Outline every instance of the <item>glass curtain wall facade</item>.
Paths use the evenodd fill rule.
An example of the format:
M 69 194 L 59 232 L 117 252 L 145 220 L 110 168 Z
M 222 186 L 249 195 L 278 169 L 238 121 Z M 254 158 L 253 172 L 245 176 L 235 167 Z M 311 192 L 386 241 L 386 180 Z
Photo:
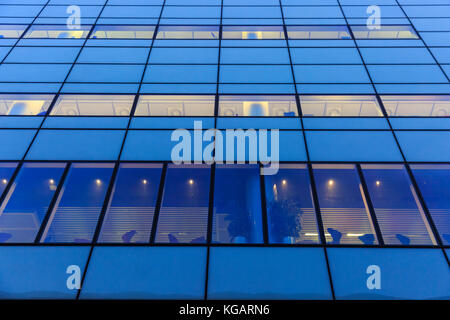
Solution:
M 0 299 L 41 298 L 78 299 L 450 299 L 450 0 L 0 0 Z M 173 131 L 181 128 L 201 137 L 210 128 L 220 133 L 230 129 L 279 129 L 279 166 L 276 175 L 261 175 L 262 163 L 172 163 Z M 375 5 L 380 10 L 380 26 L 368 28 L 369 7 Z M 70 283 L 70 275 L 81 274 L 81 283 Z

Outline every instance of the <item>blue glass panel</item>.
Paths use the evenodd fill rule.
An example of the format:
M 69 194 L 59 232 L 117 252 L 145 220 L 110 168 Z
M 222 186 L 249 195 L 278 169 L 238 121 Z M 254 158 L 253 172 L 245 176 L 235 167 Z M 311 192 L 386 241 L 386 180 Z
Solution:
M 0 242 L 10 242 L 29 243 L 34 242 L 36 236 L 47 211 L 65 167 L 65 164 L 28 163 L 24 164 L 7 195 L 0 210 Z
M 331 248 L 327 249 L 334 289 L 337 299 L 450 299 L 450 274 L 448 265 L 440 249 L 412 249 L 344 248 Z
M 406 245 L 429 245 L 436 244 L 417 195 L 403 165 L 362 165 L 362 169 L 369 193 L 382 234 L 385 244 Z
M 91 242 L 97 225 L 97 221 L 103 205 L 105 196 L 111 176 L 113 168 L 113 164 L 73 164 L 67 177 L 62 190 L 58 196 L 58 200 L 48 222 L 40 242 L 53 243 L 87 243 Z
M 281 164 L 277 175 L 265 175 L 266 204 L 268 217 L 269 243 L 316 243 L 319 241 L 315 210 L 311 196 L 311 189 L 308 170 L 306 165 L 302 164 Z
M 446 165 L 413 165 L 411 168 L 427 207 L 440 234 L 442 241 L 445 245 L 450 245 L 450 166 Z
M 248 248 L 212 247 L 210 254 L 208 293 L 208 299 L 331 299 L 331 292 L 323 249 L 319 248 Z
M 105 216 L 98 242 L 126 243 L 145 242 L 149 242 L 152 228 L 154 212 L 159 188 L 162 164 L 121 164 L 119 170 L 111 200 Z
M 450 152 L 443 152 L 443 150 L 450 150 L 450 131 L 397 131 L 396 134 L 407 161 L 428 162 L 445 162 L 450 161 Z
M 313 165 L 314 175 L 321 214 L 327 242 L 333 244 L 359 244 L 372 245 L 378 243 L 375 233 L 370 214 L 357 171 L 354 165 L 347 164 L 337 165 L 318 164 Z
M 260 184 L 259 167 L 256 165 L 218 165 L 216 169 L 214 196 L 214 212 L 212 236 L 213 242 L 222 243 L 262 243 L 262 228 Z
M 1 196 L 5 189 L 7 185 L 17 166 L 17 163 L 0 163 L 0 196 Z
M 164 193 L 157 226 L 156 242 L 171 243 L 206 243 L 208 215 L 209 201 L 210 177 L 210 167 L 205 165 L 175 165 L 169 164 L 165 181 Z
M 3 148 L 0 148 L 0 158 L 3 160 L 21 160 L 25 153 L 32 139 L 36 132 L 36 130 L 14 130 L 8 129 L 6 130 L 0 130 L 0 144 Z
M 67 283 L 73 284 L 74 283 L 68 278 L 76 274 L 72 271 L 67 272 L 69 266 L 78 266 L 80 271 L 79 276 L 82 276 L 90 250 L 90 247 L 53 247 L 51 246 L 39 247 L 4 246 L 0 248 L 0 277 L 2 280 L 0 283 L 0 298 L 7 299 L 75 299 L 78 292 L 77 288 L 69 289 Z
M 89 265 L 80 298 L 95 299 L 105 298 L 122 299 L 202 299 L 204 295 L 206 260 L 206 248 L 196 247 L 96 247 L 94 251 Z

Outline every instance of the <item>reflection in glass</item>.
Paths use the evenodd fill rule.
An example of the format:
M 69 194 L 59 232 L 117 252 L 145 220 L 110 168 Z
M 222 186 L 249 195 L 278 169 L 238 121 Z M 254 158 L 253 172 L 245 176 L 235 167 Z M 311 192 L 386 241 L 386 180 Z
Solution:
M 53 96 L 49 95 L 11 94 L 2 94 L 0 97 L 0 115 L 22 115 L 26 116 L 37 115 L 45 115 L 52 101 Z
M 382 101 L 388 115 L 393 117 L 398 116 L 412 116 L 435 117 L 450 117 L 450 96 L 446 95 L 424 95 L 422 96 L 381 96 Z
M 5 189 L 10 181 L 10 179 L 14 172 L 17 166 L 17 163 L 0 163 L 0 196 L 2 195 Z
M 48 222 L 40 242 L 53 243 L 87 243 L 91 242 L 96 228 L 98 218 L 102 208 L 105 196 L 113 169 L 113 164 L 91 164 L 77 163 L 72 165 Z
M 352 39 L 349 31 L 346 26 L 335 26 L 329 25 L 331 26 L 287 26 L 288 39 L 341 39 Z
M 142 26 L 134 25 L 130 26 L 118 25 L 97 25 L 89 38 L 94 39 L 152 39 L 154 34 L 155 26 Z
M 214 106 L 215 96 L 194 96 L 172 95 L 145 95 L 140 96 L 138 104 L 135 112 L 135 116 L 214 116 Z
M 212 236 L 213 242 L 220 243 L 262 243 L 262 223 L 260 182 L 259 169 L 258 165 L 218 165 L 216 169 L 215 179 L 214 200 L 214 212 Z
M 27 26 L 25 25 L 0 25 L 0 39 L 7 38 L 20 38 Z
M 327 243 L 336 244 L 359 244 L 372 245 L 378 243 L 368 207 L 355 165 L 341 164 L 343 165 L 313 164 L 315 182 Z
M 104 219 L 98 242 L 123 243 L 144 243 L 149 242 L 151 233 L 162 168 L 162 164 L 129 164 L 125 163 L 120 165 L 112 196 Z
M 206 165 L 173 165 L 171 163 L 168 167 L 165 182 L 163 198 L 157 225 L 156 243 L 206 243 L 206 238 L 208 216 L 209 200 L 210 178 L 210 167 Z
M 440 235 L 442 241 L 444 245 L 450 245 L 450 165 L 412 165 L 411 168 L 427 207 L 434 223 Z
M 155 39 L 192 39 L 190 40 L 199 39 L 219 39 L 219 26 L 159 26 L 157 35 Z
M 34 242 L 42 222 L 47 212 L 50 203 L 52 199 L 65 167 L 63 163 L 50 164 L 42 163 L 25 163 L 21 169 L 0 208 L 0 242 L 11 242 L 30 243 Z
M 80 29 L 69 29 L 62 25 L 32 25 L 23 38 L 41 38 L 50 39 L 50 38 L 54 39 L 58 38 L 59 39 L 81 39 L 86 38 L 92 26 L 80 26 Z
M 341 117 L 382 117 L 383 115 L 382 111 L 375 97 L 373 96 L 316 96 L 302 95 L 300 98 L 301 107 L 303 116 L 328 116 Z
M 219 107 L 219 115 L 232 117 L 237 116 L 248 116 L 252 117 L 265 116 L 290 117 L 298 115 L 297 105 L 294 96 L 248 96 L 220 96 Z
M 287 164 L 281 165 L 277 175 L 265 175 L 266 203 L 268 218 L 269 243 L 318 243 L 319 241 L 315 210 L 312 201 L 308 170 L 305 164 Z
M 252 40 L 275 39 L 284 39 L 284 31 L 282 26 L 223 26 L 222 37 L 224 39 L 233 39 Z
M 392 26 L 382 25 L 376 29 L 372 29 L 365 25 L 359 26 L 351 26 L 352 31 L 355 39 L 419 39 L 418 35 L 410 25 L 402 25 Z
M 132 106 L 134 98 L 133 96 L 121 95 L 71 95 L 60 95 L 55 105 L 51 111 L 51 115 L 72 116 L 86 115 L 103 116 L 129 116 Z
M 361 165 L 362 169 L 369 193 L 382 234 L 385 244 L 406 245 L 430 245 L 434 243 L 434 239 L 432 239 L 431 230 L 426 220 L 425 214 L 421 206 L 417 195 L 403 165 Z

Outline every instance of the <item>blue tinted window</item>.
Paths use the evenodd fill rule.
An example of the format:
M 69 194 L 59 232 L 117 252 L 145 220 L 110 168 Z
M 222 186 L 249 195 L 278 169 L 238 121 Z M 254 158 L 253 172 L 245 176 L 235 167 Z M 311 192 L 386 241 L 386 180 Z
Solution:
M 207 227 L 209 202 L 210 174 L 209 166 L 197 165 L 169 165 L 167 171 L 165 182 L 164 193 L 157 226 L 156 242 L 183 243 L 205 243 Z
M 27 243 L 34 242 L 36 236 L 50 204 L 62 174 L 64 170 L 65 164 L 48 164 L 30 163 L 24 165 L 21 169 L 8 194 L 3 204 L 0 216 L 0 242 L 16 242 Z
M 358 174 L 354 165 L 321 165 L 313 165 L 314 175 L 326 239 L 328 243 L 337 244 L 359 244 L 372 245 L 378 243 L 365 198 Z
M 91 242 L 97 223 L 98 218 L 101 211 L 113 168 L 113 164 L 73 164 L 68 175 L 49 220 L 41 240 L 41 242 L 57 243 L 87 243 Z
M 403 165 L 363 165 L 362 169 L 369 193 L 382 234 L 385 244 L 418 245 L 428 245 L 435 244 L 430 228 L 427 222 L 425 214 L 421 206 L 417 195 Z
M 311 196 L 311 188 L 307 166 L 303 164 L 297 165 L 280 165 L 280 169 L 276 175 L 265 175 L 266 203 L 268 217 L 269 239 L 269 243 L 316 243 L 319 241 L 315 210 Z
M 331 294 L 323 249 L 319 248 L 248 248 L 212 247 L 210 255 L 208 293 L 208 299 L 331 299 Z
M 331 248 L 327 250 L 335 294 L 337 299 L 447 299 L 450 295 L 450 274 L 448 265 L 441 250 L 437 249 L 422 249 L 364 248 Z M 376 282 L 373 276 L 375 272 L 379 275 L 380 283 Z
M 450 245 L 450 170 L 450 166 L 446 165 L 415 165 L 411 167 L 417 183 L 434 222 L 440 234 L 443 244 Z
M 214 197 L 213 242 L 224 243 L 262 243 L 261 203 L 260 184 L 259 167 L 256 165 L 218 165 L 216 169 Z
M 16 163 L 0 163 L 0 196 L 1 196 L 7 185 L 11 177 L 12 176 L 17 165 Z
M 99 242 L 129 243 L 142 242 L 149 242 L 152 228 L 154 211 L 156 204 L 160 181 L 162 165 L 158 164 L 121 164 L 114 187 L 114 192 L 110 203 L 106 213 L 99 238 Z
M 205 284 L 206 254 L 206 248 L 195 247 L 96 247 L 93 252 L 81 294 L 81 298 L 145 299 L 203 299 Z

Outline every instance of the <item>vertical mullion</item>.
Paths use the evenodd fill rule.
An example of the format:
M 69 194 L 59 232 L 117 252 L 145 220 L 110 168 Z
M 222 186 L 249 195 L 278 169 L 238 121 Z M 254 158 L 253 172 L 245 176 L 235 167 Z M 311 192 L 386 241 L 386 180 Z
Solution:
M 261 210 L 262 217 L 263 237 L 263 241 L 265 245 L 269 244 L 268 216 L 267 209 L 266 196 L 265 181 L 265 177 L 262 173 L 263 166 L 261 165 L 260 164 L 259 171 L 260 182 Z
M 207 246 L 206 262 L 205 277 L 205 281 L 204 300 L 208 299 L 207 298 L 208 291 L 209 271 L 210 247 L 211 242 L 212 244 L 212 234 L 214 207 L 214 193 L 215 177 L 216 165 L 214 162 L 211 166 L 210 179 L 210 185 L 208 213 L 207 237 L 207 242 L 206 240 Z
M 16 162 L 18 163 L 13 173 L 10 178 L 6 187 L 2 194 L 0 194 L 0 205 L 2 205 L 3 201 L 5 201 L 6 196 L 8 195 L 11 189 L 11 188 L 15 182 L 16 179 L 19 173 L 19 172 L 23 165 L 23 161 L 19 161 L 21 162 Z M 1 212 L 0 212 L 1 215 L 3 213 Z M 10 161 L 13 162 L 15 161 Z
M 360 164 L 356 164 L 357 172 L 358 172 L 359 178 L 364 194 L 365 200 L 367 204 L 374 229 L 379 243 L 379 245 L 383 246 L 385 245 L 384 240 L 382 236 L 381 230 L 379 226 L 373 205 L 367 186 Z
M 160 182 L 158 192 L 154 215 L 153 217 L 152 228 L 150 236 L 149 243 L 153 244 L 155 242 L 157 227 L 159 216 L 160 211 L 162 203 L 162 200 L 164 192 L 168 164 L 164 162 L 161 174 Z
M 42 236 L 47 224 L 54 209 L 63 187 L 69 172 L 72 165 L 72 162 L 67 162 L 62 175 L 59 182 L 46 213 L 43 220 L 42 221 L 34 242 L 36 244 L 40 243 L 41 239 Z

